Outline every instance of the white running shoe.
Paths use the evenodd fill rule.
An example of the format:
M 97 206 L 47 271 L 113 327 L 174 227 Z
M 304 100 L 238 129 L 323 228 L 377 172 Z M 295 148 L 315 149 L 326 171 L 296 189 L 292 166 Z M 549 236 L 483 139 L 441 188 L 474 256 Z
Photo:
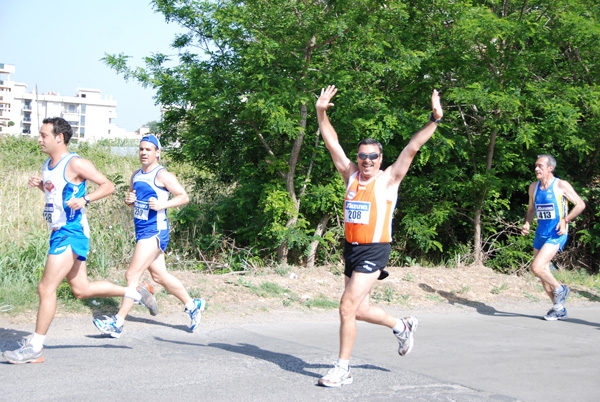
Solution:
M 318 384 L 319 385 L 327 387 L 339 387 L 343 385 L 347 385 L 352 383 L 353 379 L 351 375 L 351 371 L 350 366 L 347 371 L 336 363 L 334 366 L 326 375 L 319 379 Z
M 400 356 L 404 356 L 409 353 L 412 349 L 414 342 L 413 337 L 418 325 L 418 321 L 416 317 L 412 316 L 401 319 L 405 325 L 405 330 L 401 332 L 393 332 L 399 343 L 399 347 L 398 352 Z

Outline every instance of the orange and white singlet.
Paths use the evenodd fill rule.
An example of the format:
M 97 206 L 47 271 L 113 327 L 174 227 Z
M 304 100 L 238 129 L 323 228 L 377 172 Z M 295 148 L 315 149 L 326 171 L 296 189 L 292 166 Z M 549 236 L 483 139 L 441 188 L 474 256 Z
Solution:
M 398 195 L 396 191 L 388 200 L 386 181 L 380 180 L 384 172 L 380 171 L 376 176 L 366 183 L 362 183 L 359 179 L 359 170 L 349 178 L 345 199 L 344 208 L 345 236 L 348 242 L 354 244 L 381 243 L 391 243 L 392 223 L 392 215 L 396 205 Z

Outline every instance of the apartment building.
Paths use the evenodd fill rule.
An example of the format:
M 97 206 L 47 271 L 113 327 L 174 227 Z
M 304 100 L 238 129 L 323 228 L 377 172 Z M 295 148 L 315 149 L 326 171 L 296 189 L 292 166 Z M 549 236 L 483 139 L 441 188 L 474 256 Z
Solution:
M 128 132 L 123 128 L 118 127 L 115 123 L 117 115 L 117 101 L 110 98 L 103 98 L 100 90 L 92 89 L 78 88 L 74 96 L 62 96 L 53 92 L 45 93 L 38 93 L 37 88 L 28 91 L 28 84 L 13 82 L 9 76 L 15 72 L 15 65 L 0 64 L 0 134 L 23 135 L 37 136 L 44 118 L 51 117 L 62 117 L 70 123 L 73 129 L 73 139 L 85 141 L 95 141 L 101 139 L 136 138 L 140 134 Z

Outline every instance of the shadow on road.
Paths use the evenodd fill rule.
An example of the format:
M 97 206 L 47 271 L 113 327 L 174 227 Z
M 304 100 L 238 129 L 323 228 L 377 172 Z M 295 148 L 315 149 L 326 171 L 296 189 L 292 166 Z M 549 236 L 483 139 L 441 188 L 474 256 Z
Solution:
M 132 315 L 128 315 L 126 319 L 126 323 L 129 322 L 143 323 L 153 325 L 162 326 L 179 330 L 190 333 L 192 332 L 187 325 L 174 325 L 166 323 L 152 319 L 146 318 L 140 318 Z M 107 316 L 95 316 L 94 319 L 98 318 L 102 319 Z
M 440 295 L 446 299 L 450 305 L 458 304 L 474 308 L 479 313 L 483 315 L 503 317 L 519 317 L 530 318 L 538 320 L 543 320 L 542 315 L 529 315 L 498 310 L 494 307 L 478 301 L 474 301 L 463 297 L 458 296 L 454 293 L 435 289 L 429 285 L 422 283 L 418 286 L 427 292 Z M 600 329 L 600 323 L 596 323 L 574 318 L 569 318 L 566 322 L 595 327 Z
M 323 376 L 324 372 L 316 372 L 310 370 L 312 369 L 326 370 L 331 368 L 333 364 L 314 364 L 308 363 L 297 357 L 289 354 L 270 351 L 251 344 L 242 343 L 237 345 L 224 343 L 210 343 L 205 346 L 215 348 L 230 352 L 244 355 L 259 359 L 278 365 L 281 369 L 310 377 L 319 378 Z M 353 365 L 352 368 L 357 369 L 374 370 L 390 372 L 388 369 L 368 364 L 362 365 Z M 202 346 L 198 344 L 169 340 L 157 337 L 155 337 L 156 340 L 166 342 L 174 343 L 182 345 Z

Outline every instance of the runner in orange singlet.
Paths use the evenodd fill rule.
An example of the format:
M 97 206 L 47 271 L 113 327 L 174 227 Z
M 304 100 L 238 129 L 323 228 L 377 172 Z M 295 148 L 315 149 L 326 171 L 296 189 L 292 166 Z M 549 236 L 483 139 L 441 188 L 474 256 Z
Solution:
M 380 143 L 372 139 L 362 140 L 358 145 L 358 154 L 355 162 L 351 161 L 346 155 L 339 142 L 338 137 L 326 114 L 327 109 L 332 106 L 331 100 L 338 90 L 332 85 L 322 90 L 316 106 L 321 133 L 338 171 L 342 176 L 346 185 L 346 193 L 344 209 L 346 243 L 344 252 L 345 264 L 345 289 L 340 302 L 340 347 L 338 360 L 328 374 L 319 380 L 319 386 L 336 387 L 352 383 L 349 362 L 356 335 L 356 320 L 390 327 L 399 341 L 399 353 L 402 357 L 410 352 L 413 344 L 413 336 L 418 324 L 417 318 L 413 316 L 397 319 L 377 306 L 370 305 L 369 295 L 376 280 L 389 276 L 385 269 L 390 253 L 392 214 L 395 207 L 400 184 L 420 148 L 431 138 L 443 116 L 438 91 L 434 90 L 432 96 L 432 111 L 429 122 L 415 134 L 394 163 L 384 170 L 380 170 L 383 157 L 382 147 Z

